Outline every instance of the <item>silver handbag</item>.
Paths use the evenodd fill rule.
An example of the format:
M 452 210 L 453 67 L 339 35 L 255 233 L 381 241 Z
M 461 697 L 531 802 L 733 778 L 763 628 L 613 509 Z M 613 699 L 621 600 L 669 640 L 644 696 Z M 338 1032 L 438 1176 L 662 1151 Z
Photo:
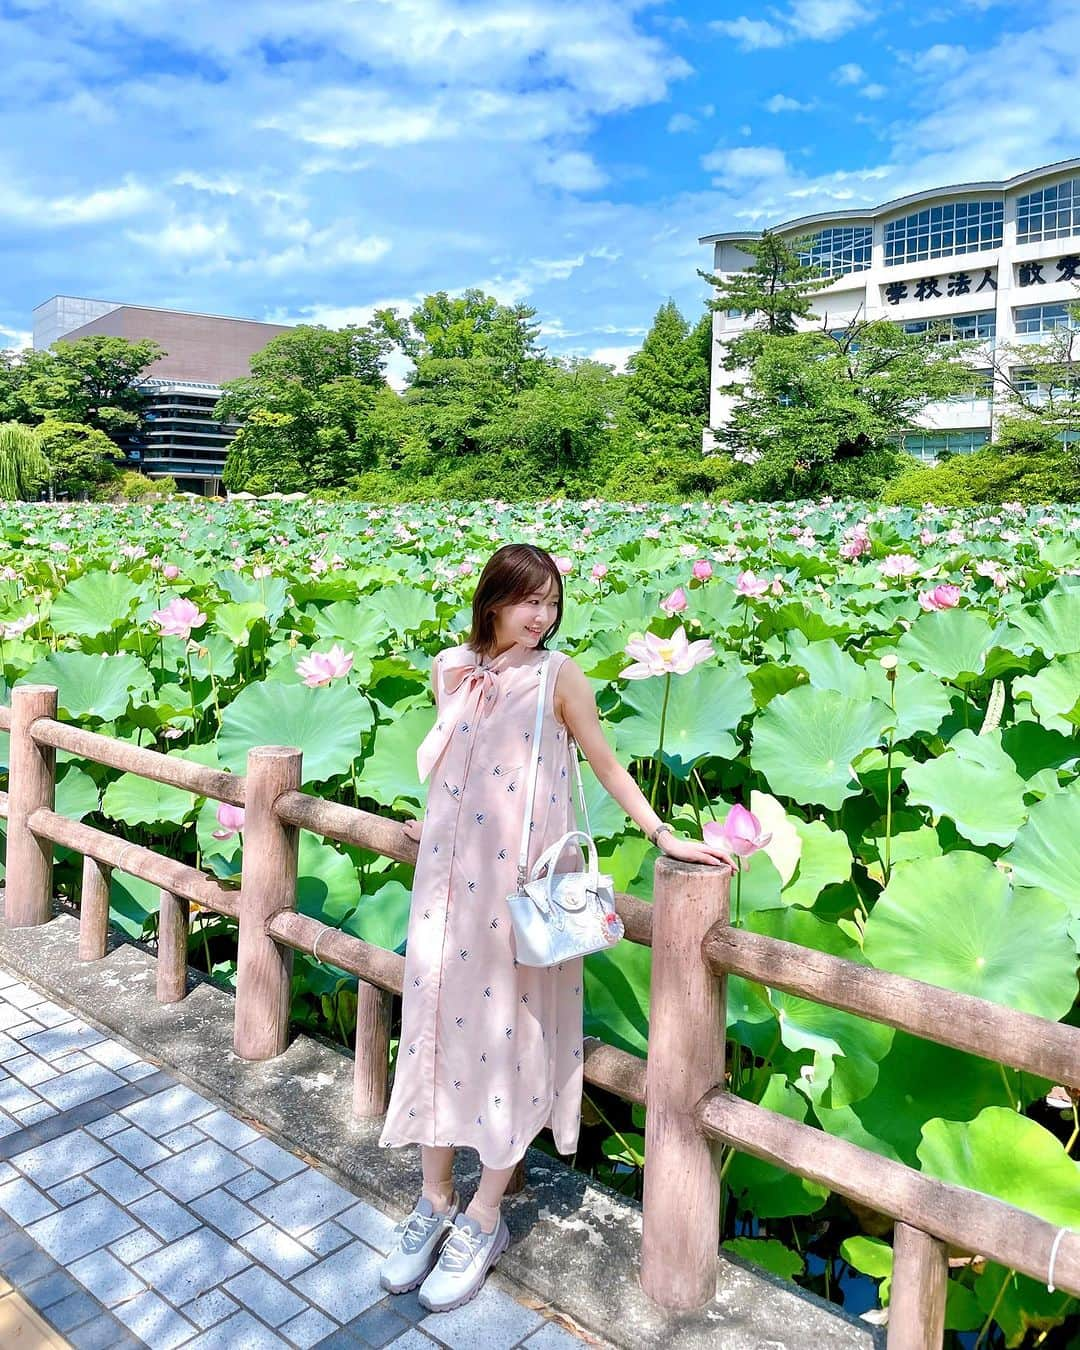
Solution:
M 612 947 L 624 935 L 624 927 L 616 911 L 612 876 L 599 872 L 596 845 L 591 835 L 576 743 L 569 735 L 568 739 L 586 830 L 572 829 L 543 851 L 528 874 L 529 823 L 532 815 L 550 654 L 545 654 L 541 662 L 540 684 L 517 876 L 517 891 L 507 897 L 514 933 L 517 963 L 525 966 L 546 967 Z M 586 866 L 584 871 L 554 872 L 555 863 L 570 841 L 585 844 Z

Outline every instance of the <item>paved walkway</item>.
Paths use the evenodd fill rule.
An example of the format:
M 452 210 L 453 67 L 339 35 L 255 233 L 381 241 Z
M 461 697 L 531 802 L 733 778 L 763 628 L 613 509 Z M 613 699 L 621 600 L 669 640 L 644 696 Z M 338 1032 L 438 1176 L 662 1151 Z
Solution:
M 153 1350 L 259 1350 L 263 1347 L 397 1347 L 401 1350 L 512 1350 L 574 1350 L 582 1341 L 489 1281 L 474 1301 L 450 1313 L 428 1314 L 412 1294 L 386 1296 L 376 1276 L 394 1222 L 334 1180 L 0 968 L 0 1331 L 8 1298 L 22 1298 L 56 1331 L 33 1330 L 34 1314 L 27 1309 L 17 1345 L 69 1345 L 85 1350 L 148 1346 Z

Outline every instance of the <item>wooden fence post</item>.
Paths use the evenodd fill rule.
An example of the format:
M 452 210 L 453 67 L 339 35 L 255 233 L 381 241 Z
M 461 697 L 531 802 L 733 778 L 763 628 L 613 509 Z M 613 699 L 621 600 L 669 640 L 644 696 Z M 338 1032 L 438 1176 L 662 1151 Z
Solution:
M 942 1350 L 948 1271 L 948 1249 L 947 1244 L 918 1229 L 898 1220 L 894 1223 L 893 1244 L 893 1268 L 888 1323 L 887 1350 Z
M 103 958 L 107 951 L 111 868 L 84 854 L 83 861 L 80 906 L 80 929 L 78 955 L 80 960 L 98 960 Z
M 392 1007 L 392 994 L 359 978 L 357 994 L 356 1034 L 354 1076 L 353 1113 L 357 1119 L 367 1119 L 385 1115 L 388 1103 L 388 1060 Z
M 189 925 L 189 901 L 161 888 L 159 892 L 156 992 L 157 1002 L 172 1003 L 180 1001 L 185 997 L 187 977 L 187 945 Z
M 241 1059 L 264 1060 L 282 1053 L 287 1044 L 293 950 L 278 945 L 266 932 L 266 922 L 274 913 L 296 907 L 298 828 L 281 822 L 274 807 L 282 793 L 300 788 L 302 751 L 288 747 L 259 747 L 248 752 L 247 767 L 234 1036 L 234 1050 Z
M 699 1129 L 694 1109 L 703 1095 L 724 1080 L 726 1033 L 726 984 L 703 963 L 701 942 L 713 923 L 728 921 L 730 872 L 726 867 L 687 863 L 664 856 L 657 860 L 654 876 L 653 929 L 646 1097 L 646 1130 L 640 1282 L 645 1292 L 661 1306 L 685 1311 L 701 1307 L 715 1296 L 721 1186 L 719 1171 L 720 1146 Z
M 56 718 L 58 690 L 53 686 L 23 685 L 11 690 L 11 714 L 5 915 L 8 926 L 35 926 L 51 918 L 53 845 L 34 835 L 27 825 L 28 817 L 37 809 L 55 809 L 55 750 L 36 744 L 30 734 L 33 723 L 40 718 Z

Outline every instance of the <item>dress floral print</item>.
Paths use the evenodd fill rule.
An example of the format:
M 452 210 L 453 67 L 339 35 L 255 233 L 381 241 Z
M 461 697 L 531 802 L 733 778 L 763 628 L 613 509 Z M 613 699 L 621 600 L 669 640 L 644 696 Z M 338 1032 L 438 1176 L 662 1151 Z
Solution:
M 433 763 L 415 873 L 406 951 L 401 1034 L 391 1098 L 379 1142 L 384 1147 L 418 1144 L 474 1147 L 484 1165 L 501 1169 L 518 1163 L 539 1130 L 550 1125 L 559 1152 L 567 1156 L 577 1150 L 582 1086 L 582 958 L 544 969 L 517 965 L 506 895 L 514 891 L 543 652 L 516 644 L 491 662 L 481 662 L 467 645 L 444 649 L 434 660 L 439 719 L 418 756 L 421 777 Z M 575 825 L 568 734 L 553 712 L 553 692 L 564 653 L 551 652 L 529 852 L 529 867 L 546 847 Z M 580 852 L 568 845 L 555 870 L 580 868 Z

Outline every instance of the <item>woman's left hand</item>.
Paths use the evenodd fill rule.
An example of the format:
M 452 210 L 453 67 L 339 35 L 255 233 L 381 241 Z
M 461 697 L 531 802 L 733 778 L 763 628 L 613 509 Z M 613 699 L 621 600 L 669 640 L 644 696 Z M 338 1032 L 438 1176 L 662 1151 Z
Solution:
M 665 831 L 659 837 L 658 846 L 666 855 L 682 861 L 711 865 L 725 864 L 736 871 L 738 863 L 727 851 L 705 844 L 701 841 L 680 839 L 671 832 Z

